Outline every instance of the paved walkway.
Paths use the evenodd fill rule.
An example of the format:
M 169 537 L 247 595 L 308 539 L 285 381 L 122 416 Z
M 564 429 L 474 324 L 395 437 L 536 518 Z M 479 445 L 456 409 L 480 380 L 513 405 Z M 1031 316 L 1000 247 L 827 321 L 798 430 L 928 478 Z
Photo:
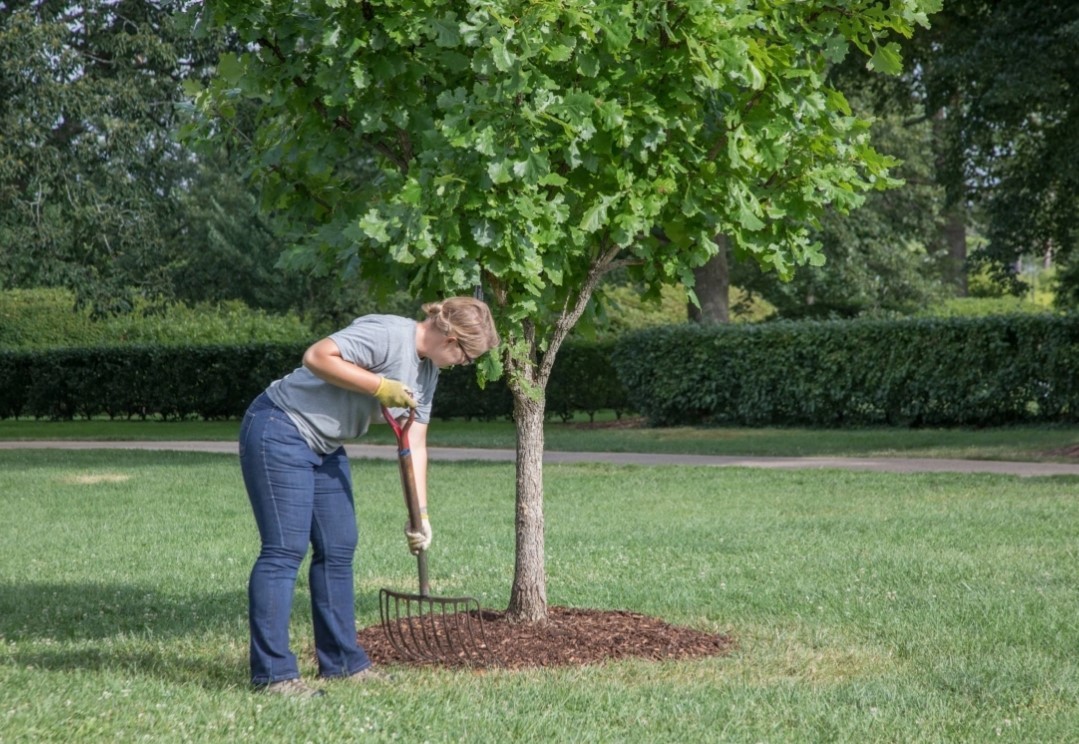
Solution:
M 1079 464 L 918 458 L 769 457 L 682 455 L 678 454 L 561 452 L 546 450 L 544 463 L 580 463 L 584 462 L 649 465 L 684 465 L 781 469 L 838 469 L 900 473 L 919 472 L 948 472 L 1008 474 L 1026 477 L 1061 475 L 1079 475 Z M 238 446 L 232 441 L 127 441 L 12 440 L 0 442 L 0 449 L 131 449 L 184 451 L 235 454 Z M 514 462 L 516 451 L 503 449 L 488 449 L 429 447 L 428 451 L 431 461 L 475 461 Z M 396 459 L 396 449 L 391 445 L 350 444 L 345 447 L 351 458 Z

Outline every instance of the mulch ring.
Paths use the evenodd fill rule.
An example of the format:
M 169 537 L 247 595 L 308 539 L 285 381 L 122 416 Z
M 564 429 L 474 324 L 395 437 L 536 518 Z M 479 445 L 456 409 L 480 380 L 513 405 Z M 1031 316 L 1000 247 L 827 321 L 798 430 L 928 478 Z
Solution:
M 504 612 L 482 611 L 483 636 L 494 667 L 513 669 L 594 665 L 617 659 L 636 658 L 657 661 L 691 659 L 727 655 L 735 644 L 730 636 L 671 625 L 661 620 L 633 612 L 555 607 L 548 607 L 548 621 L 543 624 L 514 623 L 507 620 Z M 464 655 L 441 654 L 437 662 L 409 660 L 389 641 L 380 624 L 359 630 L 357 638 L 375 664 L 391 665 L 476 666 L 475 662 Z M 445 634 L 442 618 L 435 616 L 431 620 L 435 634 Z M 455 639 L 462 635 L 454 629 Z M 422 645 L 409 642 L 408 646 Z

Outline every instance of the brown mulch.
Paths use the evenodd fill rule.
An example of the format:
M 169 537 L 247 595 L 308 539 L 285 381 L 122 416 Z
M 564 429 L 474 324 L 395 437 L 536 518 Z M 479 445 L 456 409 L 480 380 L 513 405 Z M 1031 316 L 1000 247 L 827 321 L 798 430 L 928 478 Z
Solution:
M 1051 456 L 1075 458 L 1079 458 L 1079 445 L 1071 445 L 1046 452 L 1047 455 Z
M 726 655 L 735 645 L 731 637 L 672 625 L 655 618 L 633 612 L 549 607 L 547 623 L 539 625 L 509 622 L 502 612 L 481 611 L 485 652 L 478 657 L 465 654 L 439 654 L 436 662 L 407 659 L 389 640 L 381 625 L 371 626 L 358 631 L 358 640 L 376 664 L 399 665 L 418 665 L 434 663 L 444 666 L 468 666 L 480 664 L 512 669 L 593 665 L 617 659 L 638 658 L 657 661 L 690 659 Z M 456 648 L 470 646 L 466 634 L 458 628 L 451 628 Z M 434 645 L 422 640 L 420 635 L 409 635 L 407 628 L 405 637 L 420 641 L 406 640 L 406 648 Z M 441 617 L 432 618 L 435 633 L 445 633 Z

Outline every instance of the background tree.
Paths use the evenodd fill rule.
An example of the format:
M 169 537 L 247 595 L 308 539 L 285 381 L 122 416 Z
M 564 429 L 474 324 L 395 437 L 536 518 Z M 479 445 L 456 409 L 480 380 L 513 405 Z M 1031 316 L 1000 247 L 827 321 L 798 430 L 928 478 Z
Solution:
M 172 207 L 168 199 L 186 163 L 170 134 L 176 79 L 184 64 L 196 64 L 195 49 L 167 31 L 171 12 L 167 3 L 93 1 L 77 3 L 29 1 L 0 3 L 0 160 L 0 245 L 4 245 L 3 278 L 4 286 L 63 285 L 74 287 L 107 310 L 124 305 L 129 285 L 150 289 L 162 281 L 152 257 L 162 246 Z
M 305 277 L 273 270 L 283 246 L 225 152 L 211 150 L 196 156 L 176 141 L 177 111 L 184 80 L 198 80 L 212 70 L 226 39 L 219 35 L 194 36 L 180 11 L 191 3 L 120 0 L 58 2 L 3 0 L 0 9 L 0 289 L 63 286 L 75 290 L 80 303 L 102 313 L 131 309 L 136 295 L 193 302 L 240 299 L 252 306 L 277 311 L 292 307 L 315 307 L 324 293 L 309 295 Z
M 874 112 L 873 141 L 879 149 L 901 161 L 892 173 L 903 180 L 903 185 L 893 190 L 868 194 L 865 204 L 852 216 L 828 209 L 812 233 L 828 260 L 823 265 L 801 268 L 790 281 L 784 281 L 749 262 L 738 262 L 731 271 L 733 283 L 768 300 L 782 318 L 833 318 L 913 313 L 955 294 L 946 276 L 948 252 L 942 229 L 946 219 L 944 188 L 937 184 L 933 124 L 923 118 L 914 122 L 908 102 L 883 97 L 873 102 L 863 93 L 863 86 L 875 82 L 861 73 L 843 76 L 841 82 L 859 111 Z M 902 90 L 901 84 L 890 87 Z
M 1079 176 L 1074 164 L 1079 161 L 1079 58 L 1074 52 L 1079 44 L 1079 5 L 1072 2 L 1037 2 L 1033 0 L 953 0 L 935 20 L 933 30 L 906 43 L 912 61 L 912 81 L 927 114 L 937 125 L 940 181 L 948 190 L 948 203 L 955 211 L 977 213 L 987 244 L 971 258 L 988 264 L 1003 278 L 1017 279 L 1017 259 L 1023 255 L 1052 253 L 1069 266 L 1075 259 L 1079 228 Z M 948 224 L 955 245 L 962 234 L 961 217 L 954 214 Z M 1070 269 L 1062 274 L 1066 283 L 1072 281 Z M 1071 294 L 1067 287 L 1059 295 L 1066 300 Z
M 899 71 L 897 46 L 880 38 L 925 22 L 935 3 L 910 0 L 883 5 L 862 0 L 753 5 L 640 2 L 539 3 L 516 0 L 452 2 L 244 2 L 221 0 L 206 3 L 207 18 L 236 32 L 251 51 L 222 59 L 218 79 L 199 97 L 209 138 L 228 138 L 230 117 L 241 101 L 258 101 L 257 129 L 249 145 L 251 169 L 266 208 L 278 211 L 302 235 L 293 258 L 385 284 L 408 286 L 419 298 L 483 289 L 493 301 L 505 342 L 501 357 L 483 360 L 481 377 L 506 373 L 514 398 L 518 436 L 515 576 L 508 610 L 512 618 L 538 622 L 546 617 L 542 492 L 544 390 L 560 345 L 586 309 L 603 275 L 622 266 L 652 290 L 679 279 L 692 287 L 692 271 L 716 252 L 715 234 L 728 235 L 734 251 L 786 276 L 797 266 L 821 260 L 808 231 L 827 203 L 843 211 L 857 205 L 862 191 L 891 184 L 883 174 L 890 162 L 871 149 L 866 125 L 824 80 L 825 65 L 856 45 L 880 71 Z

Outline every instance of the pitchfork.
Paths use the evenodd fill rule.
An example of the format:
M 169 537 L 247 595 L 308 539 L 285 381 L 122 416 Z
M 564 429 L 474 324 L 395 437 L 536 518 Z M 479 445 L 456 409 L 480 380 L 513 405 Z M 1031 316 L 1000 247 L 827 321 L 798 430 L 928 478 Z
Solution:
M 380 590 L 380 614 L 383 629 L 394 648 L 407 660 L 485 664 L 491 661 L 489 649 L 486 644 L 479 603 L 472 597 L 435 597 L 430 594 L 426 550 L 417 552 L 419 594 L 395 592 L 384 588 Z M 410 409 L 407 421 L 403 426 L 395 419 L 387 408 L 382 406 L 383 417 L 393 430 L 397 441 L 400 474 L 411 529 L 416 532 L 422 529 L 420 512 L 408 434 L 415 417 L 415 409 Z

